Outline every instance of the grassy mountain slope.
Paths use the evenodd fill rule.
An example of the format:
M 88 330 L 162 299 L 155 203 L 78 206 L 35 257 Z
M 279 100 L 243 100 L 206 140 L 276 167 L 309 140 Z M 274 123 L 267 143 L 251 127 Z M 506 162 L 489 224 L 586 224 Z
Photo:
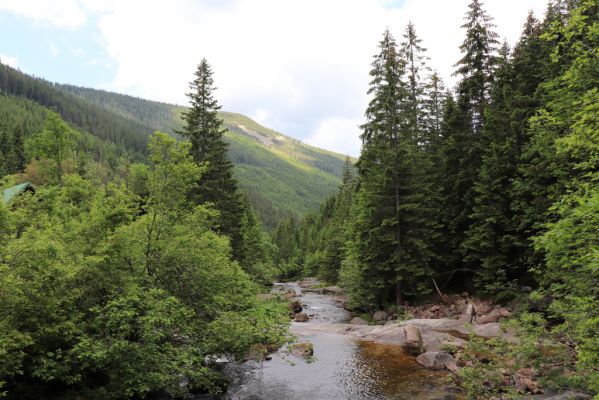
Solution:
M 230 145 L 230 156 L 235 165 L 235 173 L 241 185 L 266 226 L 272 229 L 283 216 L 289 213 L 302 214 L 315 210 L 323 200 L 338 187 L 345 156 L 310 146 L 266 127 L 241 114 L 221 111 L 220 115 L 224 122 L 223 126 L 227 131 L 225 136 Z M 174 133 L 182 127 L 181 113 L 185 111 L 185 107 L 142 99 L 136 97 L 99 90 L 68 85 L 58 85 L 61 89 L 105 109 L 140 123 L 168 133 Z
M 344 156 L 309 146 L 299 141 L 267 128 L 240 114 L 223 112 L 221 116 L 227 131 L 225 136 L 230 145 L 230 156 L 235 165 L 235 171 L 241 185 L 267 228 L 273 228 L 282 217 L 290 213 L 301 215 L 316 210 L 321 202 L 338 188 Z M 56 111 L 68 122 L 116 149 L 115 154 L 130 154 L 137 158 L 143 157 L 149 134 L 155 130 L 173 133 L 182 126 L 181 116 L 182 107 L 99 90 L 56 84 L 30 76 L 0 63 L 0 93 L 15 98 L 24 98 Z

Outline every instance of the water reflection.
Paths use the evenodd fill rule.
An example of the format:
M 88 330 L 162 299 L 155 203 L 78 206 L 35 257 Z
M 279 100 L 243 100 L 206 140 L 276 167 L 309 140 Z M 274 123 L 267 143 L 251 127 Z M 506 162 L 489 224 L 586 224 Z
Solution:
M 402 399 L 421 400 L 456 399 L 453 389 L 447 382 L 447 376 L 445 372 L 427 370 L 422 368 L 397 345 L 366 342 L 357 342 L 341 335 L 325 333 L 301 337 L 299 341 L 309 341 L 313 343 L 316 360 L 312 363 L 290 355 L 283 349 L 273 356 L 273 360 L 262 363 L 247 363 L 241 366 L 236 366 L 237 383 L 232 386 L 227 396 L 228 399 L 261 400 L 384 400 Z M 350 315 L 328 296 L 314 293 L 305 293 L 301 300 L 306 305 L 305 311 L 316 315 L 309 323 L 338 323 L 347 321 Z

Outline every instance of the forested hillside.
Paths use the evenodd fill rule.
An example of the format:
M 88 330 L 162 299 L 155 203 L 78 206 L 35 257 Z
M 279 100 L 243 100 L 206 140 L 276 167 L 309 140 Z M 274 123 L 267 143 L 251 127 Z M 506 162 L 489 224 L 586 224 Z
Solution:
M 317 209 L 319 204 L 338 187 L 344 156 L 312 147 L 263 126 L 240 114 L 220 112 L 226 132 L 226 139 L 229 144 L 229 155 L 236 166 L 235 174 L 252 205 L 267 228 L 272 230 L 280 220 L 290 214 L 300 216 Z M 174 134 L 182 128 L 181 114 L 186 108 L 104 91 L 50 83 L 42 79 L 31 77 L 5 65 L 0 65 L 0 90 L 4 95 L 3 101 L 8 104 L 28 99 L 46 108 L 57 111 L 64 119 L 89 135 L 97 137 L 115 153 L 108 156 L 112 159 L 123 156 L 132 160 L 144 159 L 149 135 L 156 130 Z M 5 121 L 6 140 L 12 141 L 13 131 Z M 27 136 L 36 132 L 25 126 L 17 135 Z M 28 124 L 27 118 L 20 117 L 20 124 Z
M 460 80 L 454 90 L 445 90 L 427 57 L 425 46 L 410 22 L 397 42 L 387 29 L 372 62 L 369 103 L 362 128 L 362 152 L 354 169 L 348 164 L 340 192 L 321 206 L 321 213 L 299 221 L 291 218 L 281 222 L 273 238 L 279 250 L 276 259 L 288 277 L 316 274 L 347 289 L 352 307 L 370 312 L 385 308 L 401 315 L 405 305 L 442 290 L 473 293 L 516 307 L 521 312 L 511 325 L 522 336 L 518 346 L 505 342 L 472 344 L 469 366 L 458 375 L 473 398 L 501 398 L 501 394 L 517 396 L 498 372 L 530 367 L 546 387 L 577 387 L 597 393 L 599 378 L 599 258 L 598 209 L 599 135 L 599 6 L 596 0 L 550 1 L 545 17 L 539 21 L 531 12 L 524 24 L 519 42 L 512 48 L 498 39 L 492 19 L 478 0 L 473 0 L 465 17 L 465 36 L 454 71 Z
M 575 393 L 577 398 L 599 397 L 599 0 L 550 0 L 542 18 L 529 13 L 515 46 L 500 41 L 492 17 L 480 0 L 471 0 L 461 25 L 466 35 L 455 56 L 456 87 L 447 88 L 437 74 L 416 26 L 409 22 L 398 39 L 386 28 L 372 59 L 359 160 L 313 148 L 262 126 L 243 115 L 221 111 L 212 66 L 203 58 L 193 75 L 186 108 L 98 90 L 49 83 L 0 64 L 0 314 L 0 399 L 171 399 L 221 395 L 228 385 L 218 359 L 264 361 L 269 353 L 297 339 L 289 335 L 289 324 L 310 339 L 321 333 L 334 356 L 348 347 L 352 362 L 375 364 L 375 377 L 359 375 L 359 385 L 394 385 L 385 371 L 417 368 L 405 350 L 419 354 L 416 360 L 428 368 L 447 368 L 454 383 L 468 399 L 522 399 L 538 393 Z M 331 323 L 299 309 L 310 306 L 296 297 L 295 285 L 267 293 L 272 283 L 317 276 L 302 282 L 324 315 L 330 305 L 343 316 Z M 378 338 L 385 329 L 391 342 L 405 343 L 387 370 L 356 339 Z M 319 371 L 315 345 L 300 342 L 305 370 Z M 280 349 L 281 362 L 292 364 L 295 345 Z M 474 304 L 490 309 L 478 316 Z

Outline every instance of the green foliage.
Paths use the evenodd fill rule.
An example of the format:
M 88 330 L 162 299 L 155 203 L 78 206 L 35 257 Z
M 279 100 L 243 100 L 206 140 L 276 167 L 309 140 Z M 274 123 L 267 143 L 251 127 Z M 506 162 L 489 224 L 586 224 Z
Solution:
M 581 387 L 599 393 L 599 374 L 596 370 L 599 360 L 599 339 L 596 334 L 599 329 L 599 289 L 596 283 L 599 278 L 599 242 L 597 236 L 597 227 L 599 223 L 599 190 L 596 188 L 564 197 L 555 212 L 561 217 L 557 222 L 550 224 L 547 231 L 535 240 L 536 248 L 545 254 L 545 264 L 536 270 L 541 287 L 540 293 L 551 296 L 552 300 L 548 310 L 550 318 L 561 322 L 552 327 L 553 333 L 565 338 L 573 343 L 577 352 L 576 365 Z
M 49 112 L 46 118 L 46 123 L 44 129 L 41 134 L 32 136 L 26 144 L 27 150 L 31 158 L 38 158 L 51 160 L 53 164 L 53 170 L 55 177 L 55 181 L 62 184 L 65 165 L 65 161 L 70 157 L 74 149 L 77 138 L 77 133 L 73 130 L 61 119 L 59 115 L 53 112 Z
M 74 174 L 65 175 L 61 186 L 38 187 L 35 196 L 22 196 L 12 203 L 10 210 L 0 205 L 0 378 L 2 390 L 12 397 L 74 398 L 79 397 L 105 399 L 138 398 L 161 394 L 184 397 L 190 390 L 219 391 L 216 374 L 203 361 L 213 350 L 241 354 L 256 343 L 279 344 L 284 340 L 288 320 L 283 305 L 263 302 L 257 298 L 258 288 L 236 262 L 231 261 L 229 239 L 212 231 L 214 211 L 188 202 L 189 194 L 203 170 L 190 159 L 188 142 L 179 142 L 164 134 L 157 133 L 150 140 L 150 164 L 148 168 L 136 167 L 145 197 L 144 201 L 120 184 L 101 185 Z M 235 343 L 232 338 L 245 338 Z

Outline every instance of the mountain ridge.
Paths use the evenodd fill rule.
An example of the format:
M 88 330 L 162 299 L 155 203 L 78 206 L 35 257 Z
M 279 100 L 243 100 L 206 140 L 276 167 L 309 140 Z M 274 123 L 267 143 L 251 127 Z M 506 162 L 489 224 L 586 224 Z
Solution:
M 223 120 L 224 136 L 229 145 L 229 155 L 235 166 L 235 174 L 240 184 L 267 229 L 273 229 L 281 219 L 291 214 L 299 216 L 315 211 L 325 199 L 336 191 L 339 185 L 345 156 L 326 150 L 314 147 L 262 125 L 243 114 L 223 111 L 219 113 Z M 115 146 L 126 154 L 133 154 L 133 159 L 144 159 L 148 136 L 154 131 L 159 130 L 173 135 L 184 126 L 180 115 L 186 107 L 107 91 L 51 82 L 25 74 L 13 68 L 0 64 L 0 93 L 29 99 L 48 109 L 56 111 L 68 122 L 79 129 Z

